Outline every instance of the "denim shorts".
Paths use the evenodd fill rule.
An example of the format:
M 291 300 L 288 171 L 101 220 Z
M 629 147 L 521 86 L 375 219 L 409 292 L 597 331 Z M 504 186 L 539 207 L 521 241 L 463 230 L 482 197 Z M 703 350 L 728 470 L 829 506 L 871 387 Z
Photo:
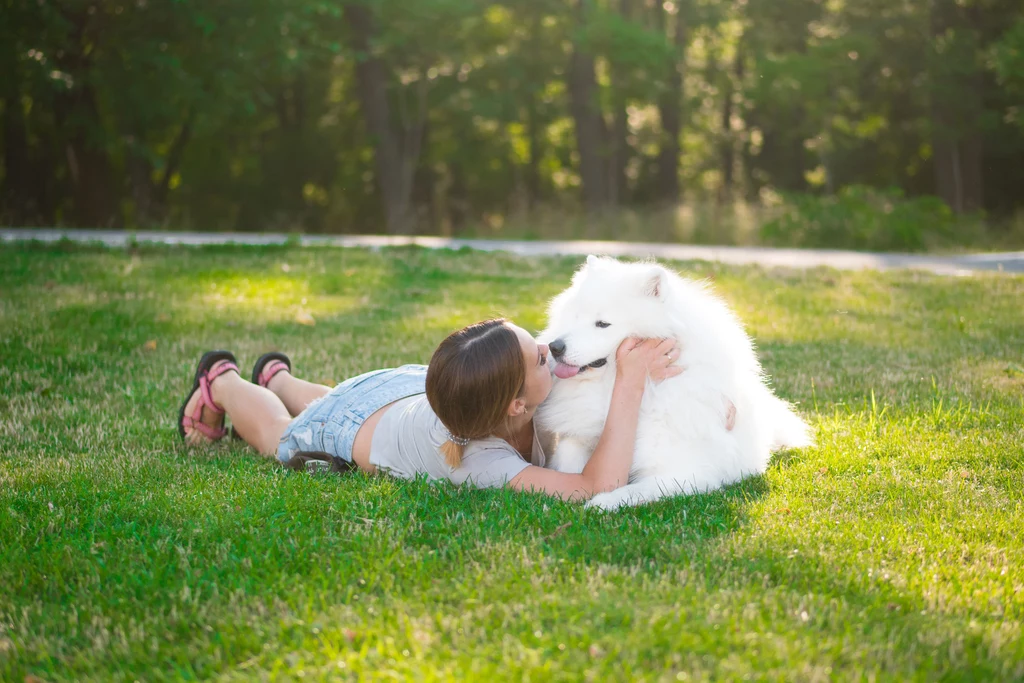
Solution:
M 373 371 L 348 379 L 311 404 L 290 423 L 281 438 L 277 456 L 282 463 L 287 463 L 297 452 L 322 451 L 352 463 L 352 453 L 356 434 L 365 420 L 382 407 L 406 397 L 424 393 L 427 365 L 406 365 L 398 368 Z

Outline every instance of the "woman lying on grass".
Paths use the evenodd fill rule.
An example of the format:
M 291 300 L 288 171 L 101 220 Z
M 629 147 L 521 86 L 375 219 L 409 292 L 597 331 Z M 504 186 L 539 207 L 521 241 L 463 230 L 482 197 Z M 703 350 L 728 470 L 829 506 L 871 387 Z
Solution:
M 293 377 L 289 359 L 281 353 L 264 354 L 254 365 L 251 384 L 240 377 L 234 356 L 226 351 L 207 352 L 199 362 L 191 392 L 179 414 L 179 433 L 190 444 L 219 440 L 227 433 L 223 423 L 226 412 L 238 434 L 263 455 L 275 456 L 286 466 L 302 470 L 310 460 L 325 461 L 337 472 L 357 467 L 370 474 L 379 470 L 407 479 L 421 475 L 460 484 L 468 481 L 477 486 L 540 491 L 563 498 L 581 500 L 626 484 L 632 460 L 640 405 L 647 377 L 658 382 L 682 372 L 671 364 L 679 355 L 674 340 L 625 340 L 618 349 L 615 385 L 607 420 L 597 448 L 581 474 L 562 473 L 544 468 L 545 456 L 534 428 L 533 414 L 552 389 L 546 345 L 538 345 L 526 331 L 499 318 L 475 324 L 449 335 L 436 350 L 428 366 L 412 365 L 366 373 L 330 388 Z

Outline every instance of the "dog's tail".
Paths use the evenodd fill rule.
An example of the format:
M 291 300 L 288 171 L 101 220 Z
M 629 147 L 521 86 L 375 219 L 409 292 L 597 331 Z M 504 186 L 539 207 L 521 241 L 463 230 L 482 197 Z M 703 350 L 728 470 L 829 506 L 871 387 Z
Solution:
M 795 413 L 791 405 L 775 396 L 770 391 L 766 391 L 769 397 L 766 408 L 766 412 L 770 420 L 772 439 L 771 451 L 775 451 L 783 448 L 798 448 L 813 445 L 814 441 L 809 427 L 800 416 Z

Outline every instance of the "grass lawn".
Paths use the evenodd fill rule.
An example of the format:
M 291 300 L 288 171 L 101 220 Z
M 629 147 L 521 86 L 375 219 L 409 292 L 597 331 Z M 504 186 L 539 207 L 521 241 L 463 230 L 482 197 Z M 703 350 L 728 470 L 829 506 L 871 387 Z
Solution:
M 174 420 L 199 355 L 208 348 L 231 348 L 247 368 L 264 349 L 288 351 L 300 375 L 330 383 L 369 369 L 425 360 L 447 331 L 499 312 L 534 330 L 542 328 L 546 300 L 566 285 L 577 260 L 402 249 L 380 251 L 284 248 L 144 248 L 132 252 L 58 246 L 0 246 L 0 680 L 318 679 L 641 680 L 898 678 L 975 680 L 1024 678 L 1024 277 L 989 275 L 957 279 L 922 274 L 763 270 L 698 263 L 675 264 L 685 274 L 711 278 L 747 324 L 781 395 L 796 402 L 817 431 L 818 447 L 776 456 L 767 474 L 722 491 L 606 514 L 534 495 L 462 489 L 359 475 L 314 477 L 286 472 L 235 442 L 189 452 L 178 441 Z

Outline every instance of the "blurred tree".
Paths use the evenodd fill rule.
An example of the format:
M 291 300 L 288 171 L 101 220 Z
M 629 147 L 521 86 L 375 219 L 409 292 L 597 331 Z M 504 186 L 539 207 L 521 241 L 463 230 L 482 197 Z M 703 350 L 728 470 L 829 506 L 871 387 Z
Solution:
M 596 60 L 591 39 L 587 31 L 593 12 L 591 0 L 574 0 L 575 29 L 567 79 L 572 116 L 574 120 L 584 204 L 588 211 L 596 211 L 608 204 L 611 197 L 608 186 L 608 167 L 610 146 L 598 91 L 595 69 Z
M 672 48 L 663 62 L 664 80 L 657 101 L 661 130 L 657 160 L 656 197 L 663 202 L 677 202 L 680 198 L 680 161 L 681 153 L 680 138 L 683 122 L 683 87 L 686 49 L 688 42 L 688 14 L 689 3 L 681 7 L 675 2 L 666 2 L 655 5 L 654 12 L 657 28 Z
M 454 232 L 476 225 L 499 226 L 505 216 L 549 209 L 567 213 L 739 198 L 757 200 L 766 190 L 832 195 L 847 187 L 898 188 L 909 195 L 936 194 L 955 210 L 1009 213 L 1024 207 L 1024 8 L 1018 0 L 773 0 L 522 0 L 516 3 L 469 0 L 260 0 L 207 3 L 136 0 L 0 0 L 0 221 L 11 223 L 333 231 Z
M 982 113 L 982 89 L 978 25 L 980 8 L 977 2 L 962 7 L 954 0 L 931 0 L 930 15 L 933 51 L 930 67 L 930 82 L 932 141 L 937 194 L 956 212 L 977 210 L 982 207 L 983 180 L 982 175 L 982 135 L 980 118 Z

